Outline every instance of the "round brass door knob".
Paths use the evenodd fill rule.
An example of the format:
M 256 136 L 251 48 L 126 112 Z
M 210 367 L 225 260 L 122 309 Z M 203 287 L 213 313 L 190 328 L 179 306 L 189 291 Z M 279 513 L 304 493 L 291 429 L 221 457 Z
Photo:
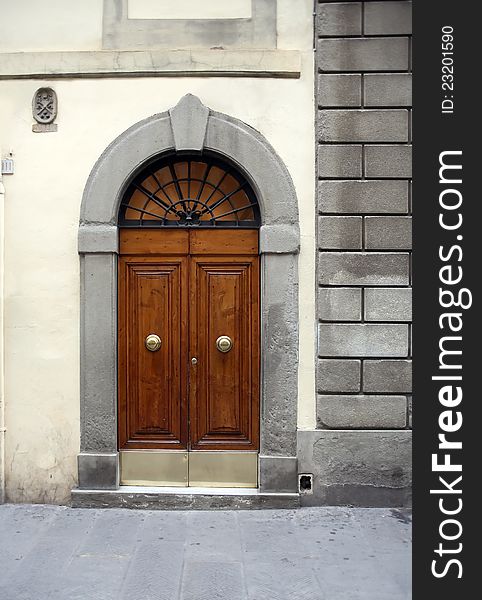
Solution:
M 154 352 L 159 350 L 161 346 L 161 340 L 159 336 L 155 334 L 148 334 L 145 340 L 145 346 L 149 351 Z
M 228 336 L 222 335 L 217 338 L 216 342 L 216 346 L 219 351 L 225 353 L 229 352 L 232 348 L 233 347 L 233 343 L 232 339 Z

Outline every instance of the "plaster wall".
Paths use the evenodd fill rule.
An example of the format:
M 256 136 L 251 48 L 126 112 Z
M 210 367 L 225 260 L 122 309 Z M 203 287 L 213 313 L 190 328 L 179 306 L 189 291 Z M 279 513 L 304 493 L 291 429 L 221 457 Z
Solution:
M 311 50 L 305 48 L 302 54 L 302 75 L 300 79 L 198 78 L 89 79 L 44 81 L 0 81 L 2 156 L 12 150 L 15 161 L 16 174 L 4 178 L 7 202 L 5 208 L 5 324 L 6 470 L 7 500 L 65 503 L 76 482 L 76 457 L 79 451 L 79 262 L 77 243 L 80 203 L 85 183 L 95 161 L 114 138 L 137 121 L 174 106 L 185 93 L 193 93 L 214 110 L 230 114 L 257 129 L 268 139 L 285 163 L 293 179 L 300 204 L 301 251 L 300 258 L 300 313 L 299 426 L 313 428 L 315 421 L 314 373 L 314 221 L 313 68 Z M 32 134 L 31 98 L 40 84 L 54 87 L 59 99 L 58 131 L 54 133 Z
M 209 0 L 209 2 L 200 2 L 197 0 L 179 0 L 174 3 L 170 0 L 128 0 L 128 17 L 131 19 L 160 19 L 164 18 L 175 19 L 200 19 L 223 18 L 247 18 L 251 17 L 251 0 L 230 0 L 228 3 L 223 0 Z
M 50 0 L 47 5 L 43 0 L 0 0 L 0 52 L 96 51 L 102 49 L 103 0 Z M 277 0 L 277 48 L 284 49 L 311 50 L 312 46 L 313 31 L 312 0 Z M 239 0 L 227 3 L 220 0 L 194 4 L 203 5 L 203 10 L 206 14 L 205 18 L 226 18 L 226 4 L 230 4 L 229 13 L 234 14 L 234 10 L 246 12 L 246 0 Z M 188 6 L 194 3 L 189 0 L 175 2 L 163 0 L 163 19 L 182 18 Z M 154 8 L 159 11 L 159 3 L 152 0 L 137 0 L 138 10 L 145 10 L 146 18 L 155 17 Z M 142 12 L 133 12 L 139 17 Z M 151 9 L 152 17 L 146 12 Z

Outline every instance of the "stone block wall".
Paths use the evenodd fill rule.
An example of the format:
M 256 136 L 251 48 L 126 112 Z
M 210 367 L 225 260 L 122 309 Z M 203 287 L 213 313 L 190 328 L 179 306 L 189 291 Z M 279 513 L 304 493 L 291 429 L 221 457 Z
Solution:
M 313 495 L 305 503 L 404 504 L 408 502 L 410 481 L 411 325 L 411 188 L 411 74 L 411 1 L 370 2 L 317 2 L 315 30 L 316 45 L 317 225 L 318 264 L 317 269 L 318 294 L 317 299 L 318 337 L 317 360 L 317 431 L 299 433 L 301 471 L 314 471 Z

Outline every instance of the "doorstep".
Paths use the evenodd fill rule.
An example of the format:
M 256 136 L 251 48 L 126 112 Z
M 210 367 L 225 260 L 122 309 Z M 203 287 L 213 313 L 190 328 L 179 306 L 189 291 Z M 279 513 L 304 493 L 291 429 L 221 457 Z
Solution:
M 71 506 L 75 508 L 121 508 L 159 510 L 225 510 L 298 508 L 300 504 L 299 493 L 266 493 L 250 488 L 210 488 L 188 487 L 161 487 L 121 486 L 116 490 L 105 490 L 73 489 L 71 493 Z

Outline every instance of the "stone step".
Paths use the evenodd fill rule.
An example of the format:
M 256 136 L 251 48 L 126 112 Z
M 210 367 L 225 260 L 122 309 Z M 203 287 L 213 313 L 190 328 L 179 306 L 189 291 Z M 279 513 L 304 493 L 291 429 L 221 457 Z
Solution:
M 156 510 L 217 510 L 270 509 L 291 509 L 300 507 L 299 493 L 263 493 L 256 489 L 230 488 L 157 487 L 121 486 L 116 490 L 105 490 L 73 489 L 71 495 L 71 506 L 75 508 L 122 508 Z

